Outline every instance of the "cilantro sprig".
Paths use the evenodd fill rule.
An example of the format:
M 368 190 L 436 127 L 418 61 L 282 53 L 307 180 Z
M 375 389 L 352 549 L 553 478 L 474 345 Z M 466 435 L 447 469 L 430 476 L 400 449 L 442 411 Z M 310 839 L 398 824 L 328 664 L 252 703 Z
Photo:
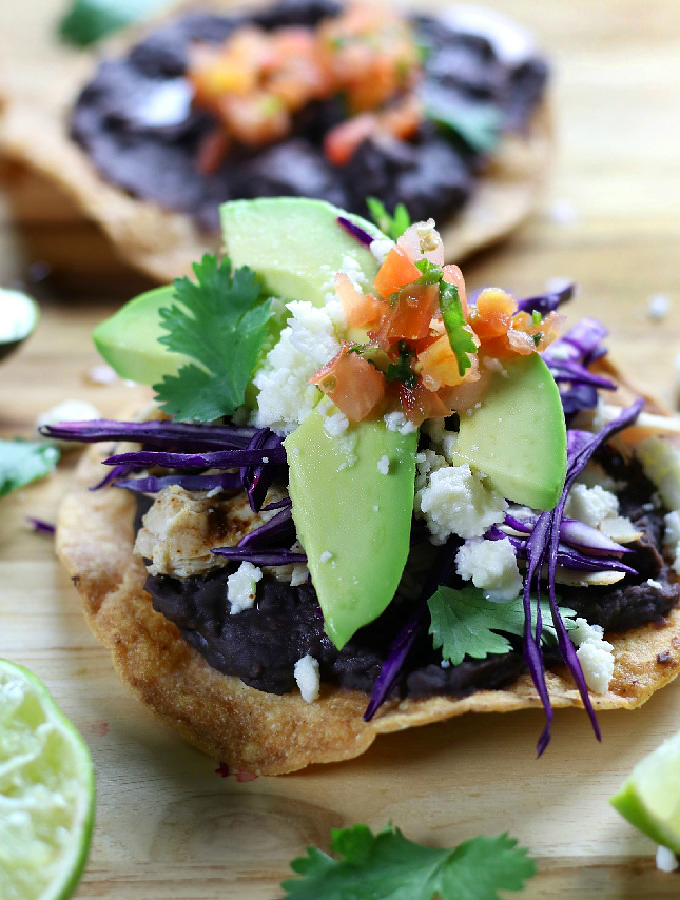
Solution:
M 398 203 L 395 207 L 392 215 L 389 214 L 383 202 L 377 198 L 373 197 L 366 197 L 366 203 L 371 217 L 380 230 L 395 241 L 411 226 L 411 219 L 407 209 L 403 203 Z
M 59 23 L 59 36 L 64 42 L 79 46 L 87 46 L 131 23 L 148 17 L 169 4 L 169 0 L 71 0 L 69 8 Z
M 431 619 L 429 632 L 432 636 L 434 649 L 442 648 L 442 656 L 453 665 L 459 665 L 466 656 L 475 659 L 485 659 L 489 654 L 504 653 L 512 649 L 510 642 L 501 632 L 517 635 L 523 634 L 525 616 L 522 599 L 503 602 L 496 602 L 485 599 L 482 590 L 472 587 L 455 590 L 441 585 L 428 601 Z M 540 603 L 544 636 L 556 637 L 551 621 L 550 609 L 548 603 Z M 574 610 L 562 607 L 560 611 L 568 631 L 576 628 Z M 537 612 L 537 601 L 532 599 L 532 626 L 535 627 Z
M 54 470 L 60 456 L 59 451 L 55 446 L 41 442 L 30 442 L 19 439 L 10 441 L 0 440 L 0 497 L 25 486 L 43 477 Z
M 348 828 L 332 830 L 331 851 L 342 858 L 336 859 L 315 847 L 309 847 L 307 856 L 294 859 L 290 866 L 299 877 L 282 882 L 287 897 L 296 900 L 402 900 L 432 900 L 435 896 L 444 900 L 496 900 L 499 890 L 516 892 L 522 890 L 526 881 L 537 873 L 535 863 L 527 855 L 527 850 L 506 834 L 495 837 L 477 837 L 462 843 L 452 849 L 427 847 L 408 840 L 399 829 L 391 826 L 374 835 L 366 824 L 357 824 Z
M 388 382 L 399 381 L 412 390 L 416 385 L 419 377 L 414 373 L 411 367 L 411 361 L 414 355 L 405 340 L 401 340 L 399 346 L 399 358 L 398 362 L 389 364 L 385 372 L 385 376 Z
M 160 309 L 160 325 L 167 332 L 157 340 L 171 350 L 191 357 L 197 363 L 181 367 L 176 375 L 165 375 L 161 383 L 153 387 L 163 410 L 178 419 L 208 422 L 232 413 L 244 402 L 246 389 L 255 367 L 260 350 L 268 336 L 267 325 L 272 314 L 270 300 L 260 302 L 260 284 L 254 272 L 246 267 L 233 270 L 227 257 L 219 262 L 214 255 L 205 255 L 200 262 L 194 264 L 195 282 L 185 276 L 174 281 L 176 305 Z
M 466 323 L 459 292 L 456 286 L 442 280 L 440 284 L 440 307 L 446 331 L 451 348 L 457 359 L 460 374 L 462 377 L 471 365 L 469 354 L 477 352 L 477 348 L 469 331 L 465 328 Z

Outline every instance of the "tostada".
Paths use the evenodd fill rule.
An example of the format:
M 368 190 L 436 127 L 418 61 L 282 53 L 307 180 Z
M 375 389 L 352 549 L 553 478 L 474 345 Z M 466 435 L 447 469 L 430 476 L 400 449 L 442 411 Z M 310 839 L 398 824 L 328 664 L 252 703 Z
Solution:
M 121 375 L 155 387 L 155 400 L 130 420 L 66 423 L 43 429 L 52 437 L 93 443 L 59 514 L 57 551 L 80 592 L 90 625 L 112 653 L 117 671 L 140 698 L 193 743 L 230 765 L 265 774 L 282 774 L 315 762 L 349 759 L 363 752 L 378 734 L 476 711 L 502 711 L 543 705 L 547 717 L 538 752 L 547 745 L 553 707 L 585 706 L 597 734 L 597 709 L 636 707 L 677 675 L 680 634 L 680 461 L 678 420 L 635 392 L 606 358 L 604 325 L 587 318 L 562 333 L 560 307 L 572 289 L 517 300 L 496 287 L 468 298 L 461 270 L 446 263 L 442 239 L 431 220 L 415 222 L 395 242 L 369 223 L 320 200 L 274 198 L 226 203 L 221 212 L 226 257 L 204 256 L 194 275 L 136 298 L 95 330 L 96 346 Z
M 124 44 L 107 47 L 104 59 L 78 58 L 63 52 L 40 80 L 21 76 L 26 61 L 17 60 L 4 83 L 0 150 L 49 177 L 106 231 L 126 260 L 161 281 L 187 272 L 204 251 L 218 248 L 218 203 L 240 197 L 291 195 L 318 197 L 364 215 L 366 196 L 374 196 L 391 210 L 401 200 L 418 220 L 432 214 L 446 227 L 448 252 L 457 258 L 506 234 L 535 206 L 552 152 L 546 94 L 547 64 L 522 28 L 489 12 L 454 6 L 435 12 L 405 13 L 388 4 L 342 4 L 332 0 L 284 0 L 278 4 L 241 9 L 228 2 L 214 3 L 204 12 L 180 5 L 142 37 L 136 31 Z

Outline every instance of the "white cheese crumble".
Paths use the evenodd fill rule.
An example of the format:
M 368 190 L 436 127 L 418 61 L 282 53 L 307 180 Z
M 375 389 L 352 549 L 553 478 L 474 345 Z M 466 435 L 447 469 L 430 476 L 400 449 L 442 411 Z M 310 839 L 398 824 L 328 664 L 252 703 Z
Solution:
M 660 844 L 657 849 L 656 858 L 656 865 L 659 870 L 665 873 L 670 873 L 678 869 L 679 864 L 675 853 L 670 849 Z
M 465 538 L 480 536 L 492 525 L 503 520 L 507 504 L 502 495 L 486 487 L 477 473 L 471 472 L 470 467 L 466 464 L 461 466 L 445 466 L 429 473 L 426 486 L 416 491 L 414 506 L 417 515 L 425 519 L 435 544 L 443 544 L 450 534 L 457 534 Z
M 485 368 L 486 368 L 490 371 L 499 373 L 503 378 L 508 378 L 509 374 L 499 359 L 495 357 L 484 356 L 482 361 Z
M 383 455 L 377 462 L 377 470 L 380 474 L 387 475 L 389 472 L 390 467 L 390 463 L 389 459 L 387 455 Z
M 497 541 L 481 540 L 477 539 L 468 541 L 459 549 L 456 558 L 456 570 L 463 579 L 472 582 L 474 586 L 483 589 L 486 599 L 497 602 L 516 599 L 522 588 L 523 580 L 519 571 L 514 550 L 509 540 L 505 539 Z
M 669 547 L 675 558 L 672 564 L 677 574 L 680 574 L 680 510 L 675 510 L 664 515 L 664 523 L 665 527 L 664 531 L 663 542 L 665 546 Z
M 303 422 L 312 411 L 318 400 L 318 389 L 309 383 L 309 378 L 340 351 L 340 344 L 336 336 L 334 321 L 328 309 L 318 309 L 307 301 L 292 301 L 286 306 L 291 315 L 276 344 L 268 353 L 262 367 L 254 376 L 253 383 L 258 390 L 257 407 L 253 417 L 253 424 L 259 427 L 267 426 L 280 433 L 286 433 Z
M 292 587 L 299 586 L 306 583 L 309 577 L 309 570 L 307 566 L 303 564 L 295 564 L 292 568 L 290 583 Z
M 393 241 L 387 238 L 383 239 L 374 239 L 369 246 L 369 250 L 380 266 L 384 263 L 385 259 L 390 251 L 395 245 Z
M 648 586 L 661 590 L 663 589 L 663 585 L 658 581 L 654 579 L 650 578 L 645 582 Z
M 603 639 L 604 629 L 598 625 L 590 625 L 584 618 L 576 618 L 577 628 L 568 632 L 572 642 L 578 647 L 577 656 L 581 664 L 587 687 L 596 693 L 602 693 L 606 692 L 614 672 L 615 660 L 613 653 L 614 646 Z
M 231 606 L 230 613 L 234 614 L 253 607 L 255 598 L 256 584 L 264 577 L 261 569 L 249 562 L 242 562 L 236 572 L 228 576 L 227 583 L 227 597 Z
M 333 558 L 333 554 L 330 551 L 326 550 L 321 553 L 319 558 L 319 562 L 323 564 L 327 563 Z
M 313 703 L 317 698 L 319 694 L 319 666 L 317 660 L 309 654 L 296 662 L 294 666 L 294 677 L 303 699 L 308 703 Z
M 664 294 L 659 293 L 649 297 L 647 301 L 647 314 L 648 318 L 654 321 L 661 321 L 668 315 L 671 305 L 671 300 L 669 296 Z
M 328 416 L 324 416 L 324 429 L 329 436 L 336 437 L 346 432 L 349 427 L 349 421 L 346 415 L 341 410 Z
M 385 414 L 384 419 L 385 423 L 388 430 L 394 432 L 398 432 L 403 435 L 415 432 L 417 427 L 407 418 L 403 412 L 399 411 L 396 411 Z
M 606 519 L 617 516 L 619 511 L 619 504 L 617 496 L 598 485 L 591 488 L 576 483 L 570 490 L 564 510 L 565 517 L 575 519 L 593 527 L 598 527 Z

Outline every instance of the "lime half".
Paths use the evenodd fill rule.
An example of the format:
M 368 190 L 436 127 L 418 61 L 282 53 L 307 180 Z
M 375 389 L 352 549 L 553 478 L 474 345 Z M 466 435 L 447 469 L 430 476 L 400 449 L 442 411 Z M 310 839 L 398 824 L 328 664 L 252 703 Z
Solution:
M 0 659 L 0 897 L 4 900 L 56 900 L 72 896 L 86 862 L 92 832 L 95 795 L 94 771 L 89 751 L 73 724 L 63 715 L 45 686 L 33 673 L 19 666 Z
M 620 791 L 609 800 L 623 817 L 658 844 L 680 853 L 680 732 L 663 743 L 636 765 Z

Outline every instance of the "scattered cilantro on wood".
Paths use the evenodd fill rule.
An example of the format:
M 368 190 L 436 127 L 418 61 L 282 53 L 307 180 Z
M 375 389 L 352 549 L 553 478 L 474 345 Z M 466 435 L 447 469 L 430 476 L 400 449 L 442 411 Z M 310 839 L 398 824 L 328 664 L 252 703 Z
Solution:
M 59 36 L 64 42 L 83 47 L 91 44 L 129 24 L 147 17 L 168 5 L 169 0 L 72 0 L 70 6 L 60 21 L 58 30 Z
M 442 648 L 442 656 L 453 665 L 460 665 L 466 656 L 476 659 L 484 659 L 490 654 L 508 652 L 513 647 L 502 632 L 518 635 L 523 635 L 525 617 L 522 598 L 504 602 L 495 602 L 485 599 L 482 589 L 472 587 L 456 590 L 441 585 L 428 601 L 431 618 L 429 633 L 433 636 L 434 649 Z M 541 602 L 541 611 L 544 636 L 556 637 L 548 603 Z M 575 622 L 571 621 L 576 615 L 574 610 L 562 607 L 560 611 L 568 631 L 576 628 Z M 537 604 L 532 598 L 532 627 L 535 628 Z
M 43 477 L 55 469 L 60 455 L 58 449 L 52 445 L 41 442 L 30 442 L 17 439 L 10 441 L 0 441 L 0 497 L 27 485 Z
M 290 866 L 301 877 L 283 881 L 282 887 L 293 900 L 401 900 L 497 900 L 499 890 L 519 892 L 527 880 L 536 874 L 536 865 L 527 855 L 527 851 L 506 834 L 495 837 L 477 837 L 464 842 L 452 849 L 427 847 L 408 840 L 398 828 L 390 827 L 375 835 L 362 823 L 347 828 L 332 830 L 331 851 L 342 858 L 337 860 L 315 847 L 309 847 L 307 856 L 294 859 Z
M 403 203 L 398 203 L 394 209 L 393 215 L 389 214 L 383 202 L 375 197 L 366 197 L 366 204 L 372 219 L 381 231 L 393 240 L 397 240 L 411 225 L 411 219 L 407 209 Z
M 456 286 L 442 280 L 440 284 L 440 307 L 450 345 L 457 359 L 460 376 L 464 375 L 466 370 L 472 365 L 468 354 L 478 352 L 472 335 L 466 328 L 466 323 L 459 292 Z
M 270 300 L 259 302 L 260 284 L 254 272 L 246 267 L 233 270 L 229 259 L 218 260 L 214 255 L 205 255 L 200 262 L 193 265 L 196 282 L 187 277 L 174 280 L 175 298 L 180 305 L 160 309 L 160 325 L 166 332 L 157 340 L 173 351 L 190 356 L 197 363 L 181 367 L 176 375 L 166 375 L 160 384 L 154 386 L 162 410 L 179 420 L 209 422 L 234 412 L 244 402 L 246 388 L 252 376 L 260 351 L 268 336 L 268 323 L 272 313 Z

